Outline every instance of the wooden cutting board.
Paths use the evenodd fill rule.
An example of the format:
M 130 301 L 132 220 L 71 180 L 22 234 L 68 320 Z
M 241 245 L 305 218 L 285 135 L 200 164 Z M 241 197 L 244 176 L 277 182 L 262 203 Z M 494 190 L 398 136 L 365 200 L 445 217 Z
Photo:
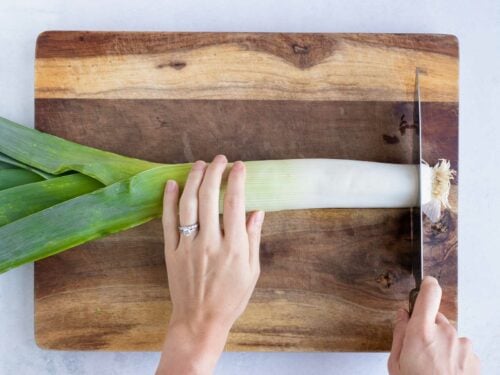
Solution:
M 45 32 L 38 37 L 36 55 L 35 109 L 37 128 L 73 141 L 138 158 L 167 163 L 207 160 L 222 152 L 231 160 L 299 158 L 342 158 L 408 164 L 415 156 L 416 127 L 413 120 L 415 67 L 426 72 L 421 77 L 423 108 L 424 159 L 433 165 L 439 158 L 449 159 L 458 170 L 458 43 L 455 37 L 444 35 L 243 33 L 151 33 Z M 410 209 L 326 209 L 269 213 L 266 218 L 261 248 L 261 276 L 246 312 L 232 328 L 226 350 L 251 351 L 389 351 L 396 308 L 407 306 L 408 291 L 413 287 L 410 259 Z M 42 348 L 74 350 L 160 350 L 171 309 L 162 245 L 161 225 L 158 219 L 140 227 L 99 240 L 36 263 L 35 270 L 35 339 Z M 441 310 L 455 323 L 457 315 L 457 178 L 449 195 L 452 207 L 438 224 L 425 228 L 425 272 L 439 278 L 444 289 Z

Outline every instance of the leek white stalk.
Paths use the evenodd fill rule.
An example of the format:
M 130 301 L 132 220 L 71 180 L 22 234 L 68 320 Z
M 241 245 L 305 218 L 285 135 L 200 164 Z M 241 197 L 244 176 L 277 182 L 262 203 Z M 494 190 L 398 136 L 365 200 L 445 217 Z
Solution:
M 391 164 L 363 161 L 331 159 L 293 159 L 287 160 L 246 162 L 247 170 L 246 197 L 248 210 L 261 209 L 269 211 L 292 209 L 323 208 L 388 208 L 416 206 L 418 201 L 418 170 L 417 165 Z
M 290 160 L 262 161 L 247 161 L 246 204 L 247 211 L 259 209 L 269 211 L 315 208 L 398 208 L 419 206 L 419 176 L 418 165 L 408 164 L 394 164 L 363 161 L 330 159 L 294 159 Z M 442 161 L 434 167 L 422 163 L 422 199 L 424 212 L 433 221 L 439 220 L 441 205 L 448 207 L 448 194 L 453 173 L 448 162 Z M 220 206 L 222 211 L 222 199 Z

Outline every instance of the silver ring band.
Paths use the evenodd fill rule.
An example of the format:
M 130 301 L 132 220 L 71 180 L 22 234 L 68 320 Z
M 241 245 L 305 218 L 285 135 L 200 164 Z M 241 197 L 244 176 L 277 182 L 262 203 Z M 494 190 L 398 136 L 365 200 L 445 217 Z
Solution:
M 193 224 L 184 226 L 178 226 L 178 229 L 181 235 L 183 235 L 187 237 L 191 235 L 197 231 L 199 227 L 199 224 L 197 223 Z

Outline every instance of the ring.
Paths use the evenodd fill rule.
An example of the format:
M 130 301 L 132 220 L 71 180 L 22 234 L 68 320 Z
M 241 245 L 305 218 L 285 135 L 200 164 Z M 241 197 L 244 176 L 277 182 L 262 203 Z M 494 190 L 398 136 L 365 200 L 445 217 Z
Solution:
M 183 226 L 178 226 L 179 233 L 187 237 L 191 235 L 198 230 L 199 226 L 198 222 L 194 224 Z

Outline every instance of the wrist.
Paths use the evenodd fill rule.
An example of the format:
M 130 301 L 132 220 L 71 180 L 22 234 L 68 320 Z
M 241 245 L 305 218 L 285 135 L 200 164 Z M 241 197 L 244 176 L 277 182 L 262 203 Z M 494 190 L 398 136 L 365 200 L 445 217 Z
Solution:
M 169 369 L 162 373 L 168 374 L 172 373 L 193 374 L 203 374 L 210 373 L 215 367 L 218 359 L 224 349 L 230 327 L 215 321 L 205 321 L 201 322 L 180 320 L 172 318 L 169 324 L 160 364 L 160 368 Z
M 223 319 L 219 317 L 210 316 L 203 314 L 189 314 L 189 318 L 187 318 L 182 314 L 173 312 L 169 322 L 168 329 L 171 330 L 181 330 L 190 336 L 200 338 L 209 339 L 213 336 L 219 336 L 223 333 L 227 336 L 233 323 L 227 319 Z

